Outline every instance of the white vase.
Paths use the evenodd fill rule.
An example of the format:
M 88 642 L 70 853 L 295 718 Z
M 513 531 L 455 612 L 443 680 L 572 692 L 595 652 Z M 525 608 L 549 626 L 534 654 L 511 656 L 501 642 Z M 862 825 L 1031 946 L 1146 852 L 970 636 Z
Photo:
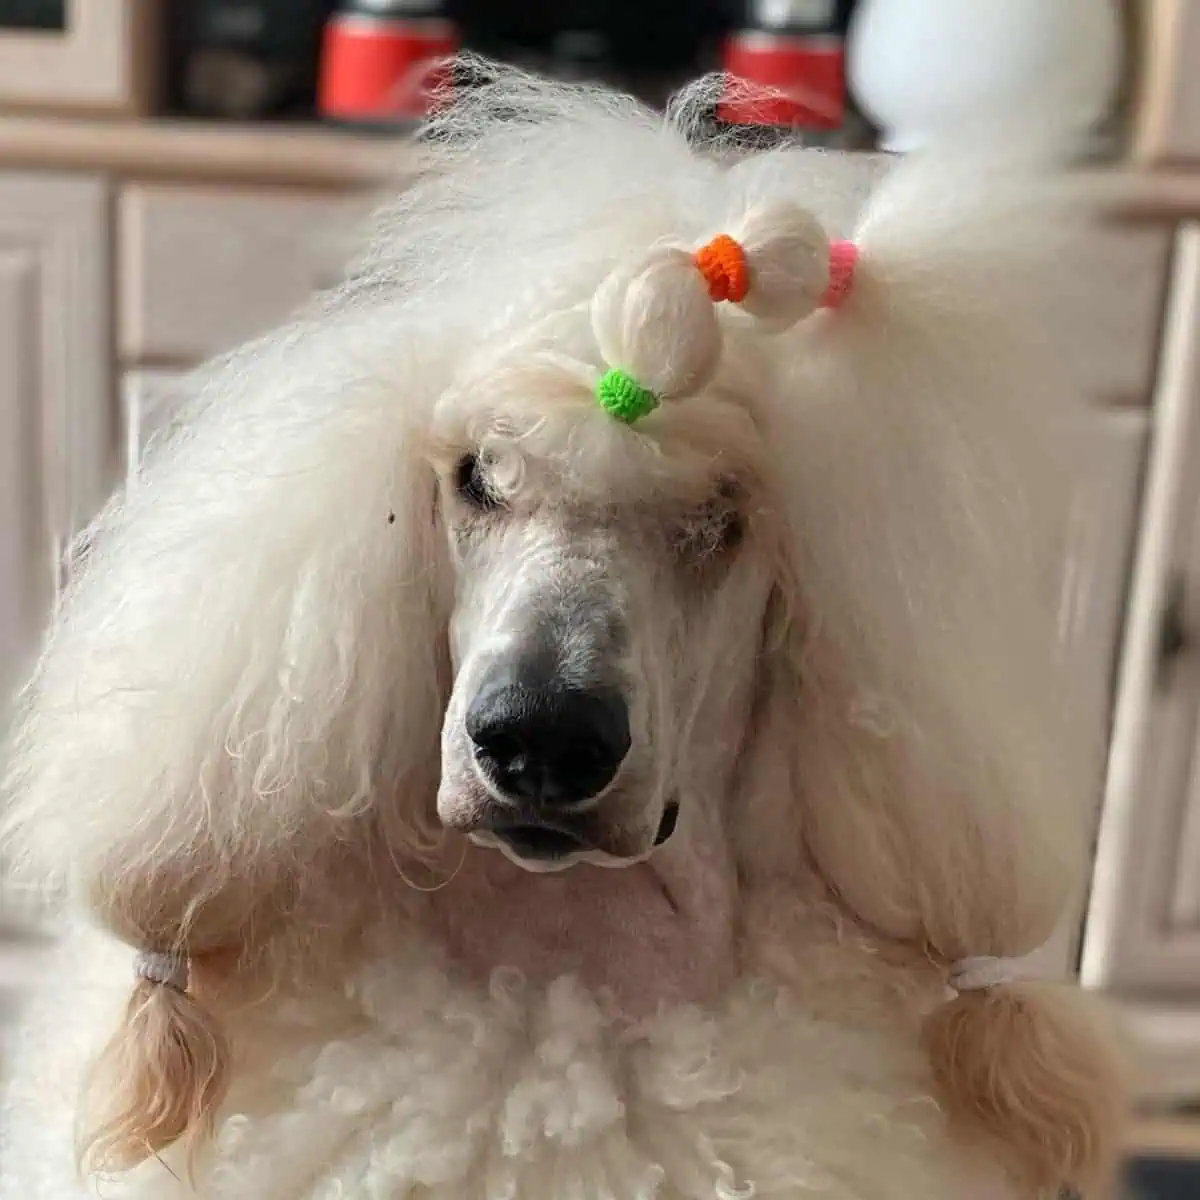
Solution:
M 940 134 L 965 132 L 1020 118 L 1055 122 L 1060 129 L 1089 130 L 1110 113 L 1120 80 L 1123 32 L 1118 0 L 861 0 L 848 33 L 848 75 L 857 103 L 880 130 L 886 149 L 908 152 Z

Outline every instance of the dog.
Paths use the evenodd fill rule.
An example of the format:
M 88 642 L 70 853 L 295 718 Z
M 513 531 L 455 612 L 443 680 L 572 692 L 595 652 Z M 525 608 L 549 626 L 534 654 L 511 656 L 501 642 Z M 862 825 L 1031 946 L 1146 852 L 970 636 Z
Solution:
M 13 720 L 0 836 L 9 867 L 60 905 L 54 967 L 29 1003 L 6 1090 L 0 1195 L 418 1200 L 795 1200 L 1014 1200 L 1103 1185 L 1119 1141 L 1123 1089 L 1101 1022 L 1074 989 L 1022 979 L 1014 963 L 1049 938 L 1085 858 L 1086 750 L 1057 650 L 1039 528 L 1071 444 L 1064 361 L 1041 324 L 1082 208 L 1048 148 L 937 147 L 893 166 L 846 229 L 847 190 L 822 154 L 783 146 L 751 153 L 706 123 L 712 85 L 697 84 L 661 115 L 600 89 L 566 87 L 476 62 L 477 78 L 429 126 L 421 177 L 383 209 L 344 282 L 280 329 L 201 371 L 183 417 L 150 449 L 141 478 L 98 517 Z

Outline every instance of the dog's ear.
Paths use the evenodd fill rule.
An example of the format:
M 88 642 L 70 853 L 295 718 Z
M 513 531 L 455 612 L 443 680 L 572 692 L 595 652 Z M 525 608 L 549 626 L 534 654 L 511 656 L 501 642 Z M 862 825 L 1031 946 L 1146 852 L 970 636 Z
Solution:
M 407 348 L 393 321 L 372 341 L 370 320 L 359 312 L 351 324 L 329 314 L 253 345 L 209 372 L 176 432 L 152 453 L 138 486 L 114 501 L 95 524 L 87 566 L 70 585 L 15 719 L 0 836 L 4 857 L 18 877 L 61 893 L 139 950 L 188 956 L 195 965 L 232 948 L 245 955 L 329 882 L 322 865 L 366 850 L 383 835 L 393 856 L 422 855 L 436 838 L 434 799 L 446 675 L 443 548 L 435 513 L 435 480 L 422 450 L 439 370 L 426 353 Z M 168 1145 L 217 1100 L 223 1054 L 215 1032 L 180 990 L 143 983 L 118 1055 L 125 1073 L 97 1121 L 105 1162 L 128 1163 Z
M 1019 959 L 1049 939 L 1076 885 L 1085 856 L 1095 731 L 1083 728 L 1075 683 L 1057 644 L 1057 604 L 1045 578 L 1053 520 L 1064 511 L 1083 426 L 1074 364 L 1047 333 L 1079 272 L 1089 205 L 1018 147 L 1014 157 L 911 155 L 873 196 L 855 238 L 862 255 L 846 305 L 784 336 L 806 406 L 789 401 L 771 414 L 770 444 L 789 447 L 787 467 L 775 486 L 789 547 L 783 590 L 795 621 L 777 672 L 773 737 L 792 761 L 764 793 L 798 798 L 788 814 L 760 813 L 752 849 L 784 855 L 776 871 L 805 854 L 840 901 L 870 929 L 947 968 L 980 957 Z M 924 1037 L 943 1110 L 966 1130 L 999 1140 L 1013 1166 L 1035 1189 L 1096 1188 L 1115 1162 L 1122 1105 L 1118 1066 L 1078 996 L 1052 989 L 1002 983 L 964 992 L 929 1015 Z

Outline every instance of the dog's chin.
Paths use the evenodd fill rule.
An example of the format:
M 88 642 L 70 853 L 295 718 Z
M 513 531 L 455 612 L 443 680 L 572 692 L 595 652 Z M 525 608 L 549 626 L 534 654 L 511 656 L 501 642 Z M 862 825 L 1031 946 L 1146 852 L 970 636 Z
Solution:
M 673 801 L 665 807 L 655 836 L 646 849 L 627 854 L 617 854 L 599 848 L 586 846 L 533 856 L 522 854 L 516 846 L 489 830 L 472 830 L 467 836 L 472 843 L 483 848 L 499 850 L 510 862 L 528 872 L 537 874 L 559 872 L 584 864 L 607 869 L 619 869 L 628 868 L 647 861 L 655 851 L 673 836 L 678 822 L 679 804 Z

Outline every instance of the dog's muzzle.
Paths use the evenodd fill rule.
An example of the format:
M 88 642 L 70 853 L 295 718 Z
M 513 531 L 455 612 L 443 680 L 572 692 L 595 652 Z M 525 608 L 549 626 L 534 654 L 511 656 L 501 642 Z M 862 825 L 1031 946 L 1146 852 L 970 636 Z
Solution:
M 476 817 L 471 831 L 479 842 L 498 844 L 523 863 L 556 864 L 604 851 L 597 808 L 603 794 L 615 780 L 632 746 L 628 704 L 614 688 L 577 689 L 555 681 L 543 686 L 530 686 L 516 670 L 502 663 L 487 674 L 467 713 L 466 726 L 477 769 L 487 784 L 492 800 Z M 659 843 L 673 833 L 677 809 L 668 809 L 659 831 Z

